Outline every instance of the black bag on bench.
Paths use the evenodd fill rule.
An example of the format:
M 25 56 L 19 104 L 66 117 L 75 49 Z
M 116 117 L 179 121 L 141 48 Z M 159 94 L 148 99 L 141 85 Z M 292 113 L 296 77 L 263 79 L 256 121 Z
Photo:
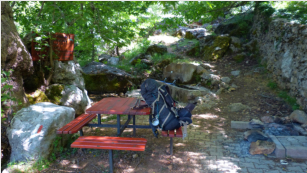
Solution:
M 144 99 L 148 105 L 152 108 L 152 113 L 153 119 L 149 122 L 152 128 L 155 137 L 158 137 L 158 133 L 157 129 L 159 128 L 164 131 L 177 129 L 181 126 L 185 126 L 183 133 L 183 138 L 187 136 L 186 127 L 188 124 L 192 123 L 191 115 L 190 111 L 194 110 L 195 104 L 191 104 L 184 108 L 176 108 L 175 105 L 176 101 L 171 97 L 170 92 L 168 86 L 164 85 L 159 85 L 154 79 L 150 79 L 145 80 L 141 85 L 141 94 Z

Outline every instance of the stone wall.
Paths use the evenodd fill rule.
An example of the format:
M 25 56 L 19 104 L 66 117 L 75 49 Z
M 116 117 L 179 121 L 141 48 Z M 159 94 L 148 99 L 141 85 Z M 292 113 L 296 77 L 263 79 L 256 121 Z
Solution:
M 297 103 L 307 112 L 307 25 L 304 25 L 292 23 L 284 19 L 275 19 L 265 18 L 259 15 L 255 15 L 254 24 L 251 30 L 251 36 L 253 41 L 257 41 L 258 48 L 260 56 L 262 59 L 261 63 L 267 66 L 268 71 L 272 73 L 273 80 L 277 83 L 280 88 L 284 89 L 289 90 L 291 96 L 295 97 L 297 99 Z

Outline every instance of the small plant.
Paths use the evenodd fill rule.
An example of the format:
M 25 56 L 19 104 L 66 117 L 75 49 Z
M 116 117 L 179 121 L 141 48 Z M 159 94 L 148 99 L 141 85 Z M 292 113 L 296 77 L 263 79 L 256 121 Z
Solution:
M 48 168 L 50 166 L 51 162 L 49 160 L 45 159 L 38 159 L 34 164 L 32 168 L 32 169 L 36 170 L 41 171 L 44 169 Z
M 289 104 L 290 104 L 293 110 L 299 109 L 300 106 L 296 103 L 296 99 L 288 95 L 289 94 L 285 91 L 280 91 L 278 94 L 278 96 L 282 98 Z
M 269 88 L 273 90 L 277 88 L 277 83 L 276 83 L 272 81 L 270 81 L 267 85 Z

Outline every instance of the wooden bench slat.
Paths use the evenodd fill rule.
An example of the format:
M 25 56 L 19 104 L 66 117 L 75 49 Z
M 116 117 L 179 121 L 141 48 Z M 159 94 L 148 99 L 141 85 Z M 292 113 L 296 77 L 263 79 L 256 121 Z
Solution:
M 84 125 L 88 123 L 97 116 L 94 114 L 83 114 L 81 115 L 58 130 L 57 129 L 57 134 L 68 134 L 77 133 Z
M 146 142 L 148 141 L 144 138 L 137 138 L 121 137 L 117 137 L 101 136 L 81 136 L 77 139 L 81 141 L 92 140 L 98 140 L 102 141 L 106 140 L 111 141 L 120 141 L 127 142 L 131 141 L 138 142 Z
M 81 136 L 74 142 L 71 145 L 72 148 L 82 148 L 101 149 L 121 150 L 144 151 L 146 146 L 147 140 L 143 138 L 129 138 L 113 137 L 109 137 L 89 136 Z
M 91 114 L 91 115 L 87 117 L 73 127 L 67 132 L 70 134 L 77 133 L 80 129 L 92 120 L 98 115 L 95 114 Z

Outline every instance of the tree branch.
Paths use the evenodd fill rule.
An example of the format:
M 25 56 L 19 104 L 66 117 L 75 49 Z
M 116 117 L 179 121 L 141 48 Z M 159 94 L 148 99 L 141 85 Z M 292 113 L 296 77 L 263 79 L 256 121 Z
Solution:
M 43 9 L 45 1 L 42 1 L 41 8 L 37 16 L 37 18 L 39 18 Z
M 16 2 L 17 1 L 12 1 L 11 8 L 13 8 Z

